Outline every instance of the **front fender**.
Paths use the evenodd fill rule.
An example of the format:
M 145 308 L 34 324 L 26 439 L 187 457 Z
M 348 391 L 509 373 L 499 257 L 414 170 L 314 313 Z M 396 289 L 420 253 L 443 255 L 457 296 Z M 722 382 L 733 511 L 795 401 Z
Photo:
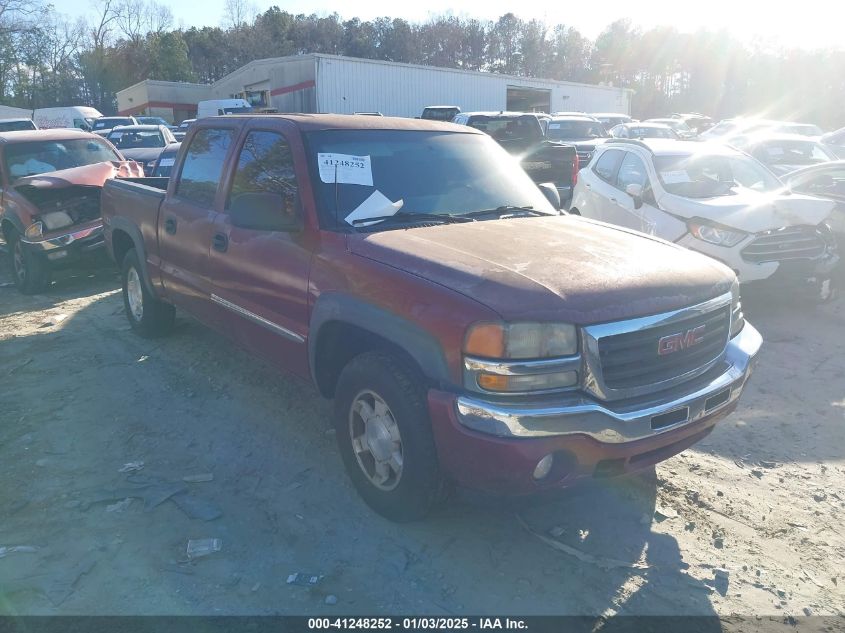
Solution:
M 340 322 L 358 327 L 388 341 L 408 353 L 429 380 L 442 384 L 450 382 L 448 364 L 440 342 L 436 337 L 409 320 L 382 307 L 373 305 L 357 297 L 342 293 L 330 292 L 320 295 L 313 306 L 310 323 L 308 342 L 309 365 L 316 385 L 316 361 L 317 345 L 322 327 L 331 322 Z

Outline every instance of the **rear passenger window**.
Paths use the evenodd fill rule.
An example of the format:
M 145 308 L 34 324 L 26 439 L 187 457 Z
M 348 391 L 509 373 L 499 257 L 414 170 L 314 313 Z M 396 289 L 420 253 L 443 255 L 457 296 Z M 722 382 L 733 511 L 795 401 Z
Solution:
M 620 150 L 607 150 L 599 158 L 594 168 L 595 173 L 602 179 L 610 183 L 614 182 L 614 180 L 624 153 Z
M 298 190 L 291 150 L 284 136 L 278 133 L 266 131 L 253 131 L 248 134 L 241 149 L 237 167 L 227 202 L 227 210 L 241 196 L 247 194 L 268 193 L 280 196 L 280 213 L 296 214 Z
M 177 184 L 176 195 L 199 205 L 208 206 L 213 204 L 225 159 L 233 137 L 233 131 L 229 129 L 202 129 L 194 136 L 187 150 L 179 180 Z

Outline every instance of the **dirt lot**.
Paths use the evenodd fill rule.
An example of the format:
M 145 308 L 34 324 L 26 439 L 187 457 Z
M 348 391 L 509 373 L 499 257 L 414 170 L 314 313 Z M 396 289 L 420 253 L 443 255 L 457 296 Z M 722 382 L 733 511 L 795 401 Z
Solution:
M 0 614 L 283 614 L 382 613 L 479 614 L 833 614 L 845 612 L 845 345 L 845 301 L 819 308 L 760 298 L 745 309 L 766 340 L 761 364 L 738 411 L 701 444 L 658 467 L 655 475 L 616 481 L 529 503 L 506 503 L 463 492 L 428 522 L 396 526 L 374 515 L 356 496 L 343 471 L 329 427 L 330 407 L 307 386 L 279 375 L 181 314 L 175 335 L 151 343 L 129 332 L 114 272 L 87 270 L 60 278 L 46 295 L 24 298 L 11 287 L 0 287 Z M 187 539 L 221 538 L 222 551 L 187 562 Z M 295 571 L 322 576 L 317 587 L 299 587 L 285 582 Z M 210 472 L 212 481 L 182 481 Z

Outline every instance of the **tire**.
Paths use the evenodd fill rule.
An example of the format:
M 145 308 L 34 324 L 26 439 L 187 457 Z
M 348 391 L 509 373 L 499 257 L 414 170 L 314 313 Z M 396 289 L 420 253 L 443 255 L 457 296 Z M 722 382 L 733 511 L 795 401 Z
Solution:
M 15 285 L 22 294 L 35 294 L 44 290 L 50 281 L 51 273 L 49 266 L 40 256 L 20 240 L 20 236 L 15 230 L 11 230 L 7 237 L 7 248 L 9 256 L 9 264 Z
M 141 275 L 141 266 L 135 249 L 130 249 L 125 255 L 122 265 L 122 292 L 126 316 L 133 330 L 143 337 L 150 338 L 164 335 L 172 330 L 175 318 L 175 309 L 172 305 L 162 302 L 148 292 Z
M 368 352 L 354 358 L 341 372 L 334 399 L 336 439 L 348 474 L 361 497 L 375 511 L 391 521 L 406 522 L 422 519 L 444 497 L 445 487 L 440 470 L 424 393 L 415 375 L 393 356 L 383 352 Z M 363 422 L 368 409 L 363 404 L 369 405 L 369 410 L 382 415 L 370 416 L 373 436 L 361 435 L 356 442 L 352 436 L 369 427 Z M 393 464 L 387 467 L 390 476 L 384 478 L 385 456 L 389 451 Z M 398 477 L 395 467 L 397 453 L 401 458 Z M 379 398 L 386 407 L 386 412 L 375 402 Z M 383 458 L 380 467 L 375 464 L 377 455 Z M 398 430 L 398 448 L 395 434 Z
M 579 210 L 578 209 L 573 207 L 567 212 L 570 213 L 570 214 L 579 216 L 581 215 Z

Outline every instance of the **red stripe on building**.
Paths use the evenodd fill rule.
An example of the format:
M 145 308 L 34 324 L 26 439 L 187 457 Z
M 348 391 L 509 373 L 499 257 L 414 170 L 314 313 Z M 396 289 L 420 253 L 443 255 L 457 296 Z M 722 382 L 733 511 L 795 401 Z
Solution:
M 315 87 L 316 84 L 314 80 L 311 80 L 280 88 L 273 89 L 270 93 L 271 96 L 276 96 L 289 93 L 294 92 L 305 89 Z
M 126 110 L 119 111 L 118 114 L 122 116 L 128 116 L 142 111 L 148 108 L 169 108 L 174 110 L 178 109 L 192 111 L 197 111 L 197 104 L 176 103 L 152 101 L 132 107 Z

